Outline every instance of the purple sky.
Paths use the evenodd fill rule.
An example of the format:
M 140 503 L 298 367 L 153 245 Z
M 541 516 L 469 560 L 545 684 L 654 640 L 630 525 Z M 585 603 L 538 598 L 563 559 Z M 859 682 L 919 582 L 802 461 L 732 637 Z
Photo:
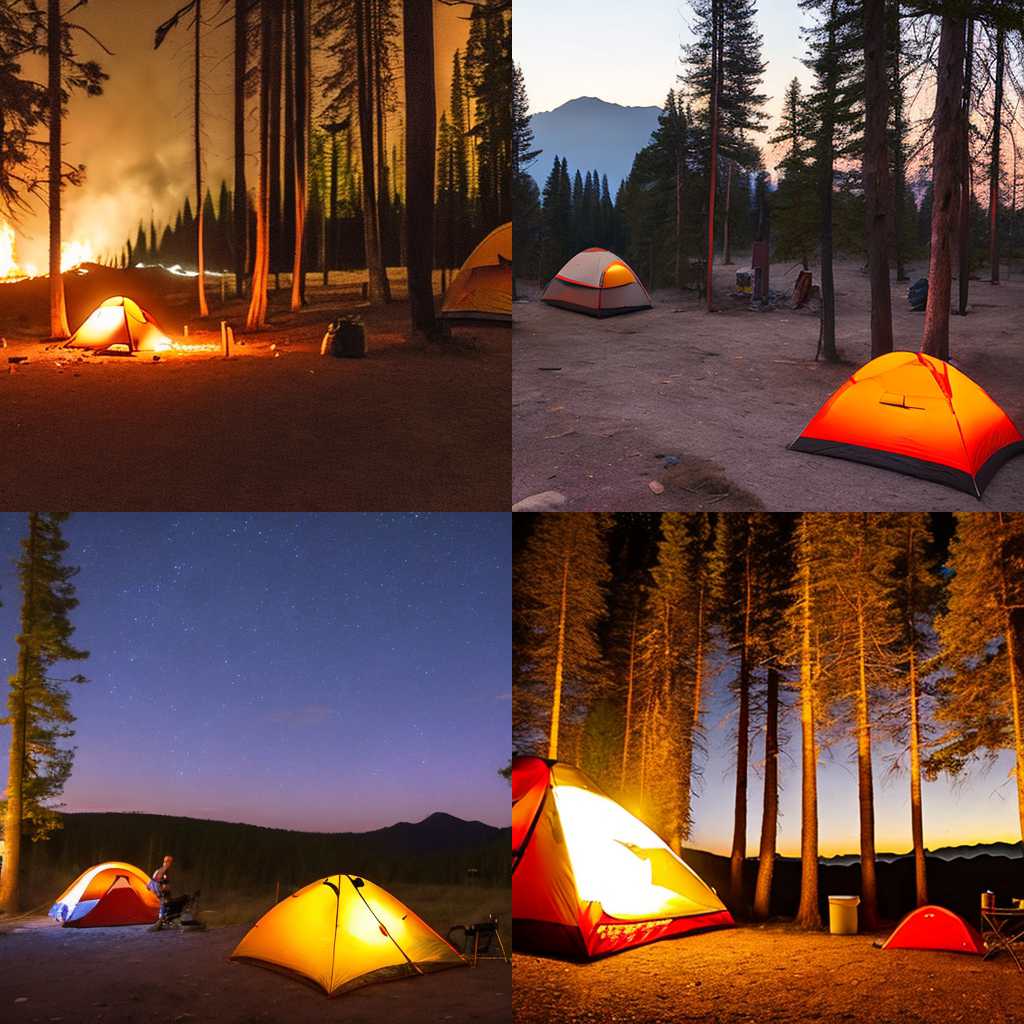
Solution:
M 442 811 L 504 827 L 510 820 L 509 787 L 496 773 L 510 752 L 510 532 L 508 515 L 443 514 L 82 514 L 67 522 L 68 561 L 81 567 L 75 641 L 92 652 L 81 669 L 92 681 L 74 691 L 78 753 L 64 799 L 69 810 L 137 810 L 314 830 L 365 830 Z M 0 673 L 5 681 L 14 668 L 19 594 L 12 561 L 26 524 L 23 513 L 0 514 Z M 0 726 L 0 747 L 6 755 L 8 730 Z M 6 779 L 6 756 L 0 766 L 0 784 Z

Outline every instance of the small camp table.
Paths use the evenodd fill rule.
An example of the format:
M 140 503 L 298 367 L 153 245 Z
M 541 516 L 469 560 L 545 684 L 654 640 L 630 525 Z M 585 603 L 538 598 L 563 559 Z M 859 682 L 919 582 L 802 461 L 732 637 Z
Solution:
M 1024 965 L 1016 948 L 1024 944 L 1024 908 L 981 908 L 982 935 L 988 949 L 984 956 L 985 961 L 1003 949 L 1010 955 L 1020 972 L 1024 973 Z

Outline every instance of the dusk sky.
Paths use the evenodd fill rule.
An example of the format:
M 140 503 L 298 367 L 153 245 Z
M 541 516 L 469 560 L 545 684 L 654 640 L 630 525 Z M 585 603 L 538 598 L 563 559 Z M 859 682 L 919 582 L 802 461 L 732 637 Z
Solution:
M 73 691 L 78 753 L 64 799 L 69 811 L 135 810 L 321 831 L 362 831 L 442 811 L 504 827 L 510 820 L 509 786 L 497 774 L 510 750 L 510 527 L 506 514 L 82 514 L 65 523 L 69 563 L 80 566 L 75 642 L 92 654 L 79 668 L 91 681 Z M 0 517 L 0 661 L 4 685 L 15 664 L 19 594 L 12 561 L 26 526 L 25 514 L 6 513 Z M 7 751 L 8 730 L 0 726 L 0 750 Z M 0 765 L 0 785 L 6 777 L 6 755 Z
M 65 160 L 86 166 L 85 186 L 64 192 L 63 239 L 90 241 L 100 256 L 109 248 L 119 252 L 127 235 L 133 238 L 140 218 L 173 219 L 187 191 L 194 209 L 195 172 L 192 133 L 192 24 L 190 15 L 171 31 L 159 50 L 153 50 L 154 28 L 182 6 L 184 0 L 92 0 L 73 17 L 92 32 L 114 55 L 105 54 L 89 37 L 79 36 L 79 56 L 98 60 L 110 76 L 100 97 L 73 96 L 64 128 Z M 203 124 L 206 178 L 216 199 L 222 176 L 233 181 L 233 29 L 219 0 L 204 3 L 203 63 Z M 468 31 L 468 5 L 434 4 L 438 101 L 438 115 L 447 105 L 452 53 L 463 45 Z M 17 224 L 18 260 L 46 266 L 47 224 L 43 206 L 35 201 L 32 212 Z M 258 96 L 247 99 L 249 174 L 250 188 L 255 180 L 258 125 Z M 323 122 L 324 90 L 313 87 L 313 124 Z M 323 69 L 323 59 L 314 40 L 314 68 Z M 396 87 L 400 100 L 403 78 L 396 68 Z M 41 61 L 32 70 L 36 78 L 46 74 Z M 400 146 L 396 122 L 392 142 Z

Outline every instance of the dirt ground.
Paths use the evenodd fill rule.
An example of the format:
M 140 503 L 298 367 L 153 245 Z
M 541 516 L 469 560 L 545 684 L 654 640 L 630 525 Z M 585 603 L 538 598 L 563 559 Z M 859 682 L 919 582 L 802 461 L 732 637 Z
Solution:
M 845 361 L 841 366 L 814 362 L 819 326 L 817 311 L 752 312 L 748 303 L 728 296 L 736 267 L 715 266 L 720 311 L 709 316 L 692 293 L 656 291 L 652 310 L 599 320 L 542 304 L 536 289 L 524 288 L 525 300 L 516 303 L 513 381 L 513 501 L 548 490 L 565 495 L 565 508 L 583 510 L 724 510 L 762 507 L 771 510 L 942 510 L 1015 509 L 1024 505 L 1024 457 L 1007 463 L 988 486 L 983 502 L 947 487 L 868 466 L 786 450 L 823 402 L 853 371 L 869 360 L 869 281 L 859 262 L 837 263 L 837 342 Z M 987 281 L 971 281 L 969 316 L 951 318 L 951 361 L 981 385 L 1024 429 L 1024 276 L 1018 268 L 1009 282 L 993 288 Z M 892 283 L 896 347 L 918 349 L 924 314 L 909 311 L 906 283 Z M 770 283 L 777 290 L 791 292 L 797 268 L 773 264 Z M 910 266 L 910 281 L 928 273 L 925 264 Z
M 404 282 L 394 279 L 394 301 L 384 309 L 372 309 L 362 302 L 354 275 L 334 275 L 329 289 L 309 285 L 310 307 L 295 315 L 286 311 L 287 291 L 273 295 L 270 329 L 244 335 L 244 302 L 210 293 L 211 317 L 191 320 L 195 284 L 158 270 L 120 271 L 97 269 L 85 276 L 67 275 L 71 329 L 108 294 L 127 293 L 147 305 L 180 348 L 162 358 L 81 355 L 37 340 L 46 330 L 45 280 L 0 285 L 0 334 L 8 343 L 0 356 L 0 508 L 50 507 L 84 510 L 410 510 L 478 510 L 506 508 L 509 501 L 509 390 L 511 331 L 501 326 L 460 327 L 450 351 L 410 346 Z M 368 355 L 360 361 L 319 356 L 325 324 L 341 313 L 362 315 L 367 329 Z M 237 345 L 232 359 L 221 358 L 219 321 L 223 319 L 235 326 Z M 10 357 L 28 356 L 11 370 Z
M 167 1022 L 238 1024 L 300 1024 L 335 1021 L 357 1024 L 420 1024 L 427 1022 L 478 1020 L 499 1023 L 511 1021 L 511 967 L 501 960 L 482 960 L 476 968 L 459 968 L 358 989 L 332 999 L 314 987 L 259 967 L 227 960 L 247 925 L 212 927 L 205 932 L 173 931 L 150 932 L 144 927 L 65 929 L 46 918 L 34 917 L 0 930 L 0 1019 L 9 1024 L 61 1021 L 77 1024 L 161 1024 Z
M 880 951 L 871 945 L 878 935 L 836 936 L 798 931 L 789 925 L 772 925 L 713 932 L 656 943 L 584 965 L 513 954 L 513 1009 L 517 1024 L 641 1021 L 657 1024 L 683 1021 L 701 1024 L 914 1024 L 1009 1024 L 1021 1021 L 1024 978 L 1005 954 L 986 962 L 977 956 L 923 951 Z

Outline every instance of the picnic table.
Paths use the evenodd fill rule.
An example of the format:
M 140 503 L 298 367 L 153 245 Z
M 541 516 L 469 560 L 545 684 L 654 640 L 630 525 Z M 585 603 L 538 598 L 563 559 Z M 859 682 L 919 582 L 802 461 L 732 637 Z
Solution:
M 987 960 L 1002 951 L 1008 952 L 1020 972 L 1024 973 L 1024 968 L 1019 951 L 1020 947 L 1024 946 L 1024 908 L 1002 908 L 996 907 L 988 908 L 982 907 L 981 912 L 981 930 L 987 949 L 983 959 Z

